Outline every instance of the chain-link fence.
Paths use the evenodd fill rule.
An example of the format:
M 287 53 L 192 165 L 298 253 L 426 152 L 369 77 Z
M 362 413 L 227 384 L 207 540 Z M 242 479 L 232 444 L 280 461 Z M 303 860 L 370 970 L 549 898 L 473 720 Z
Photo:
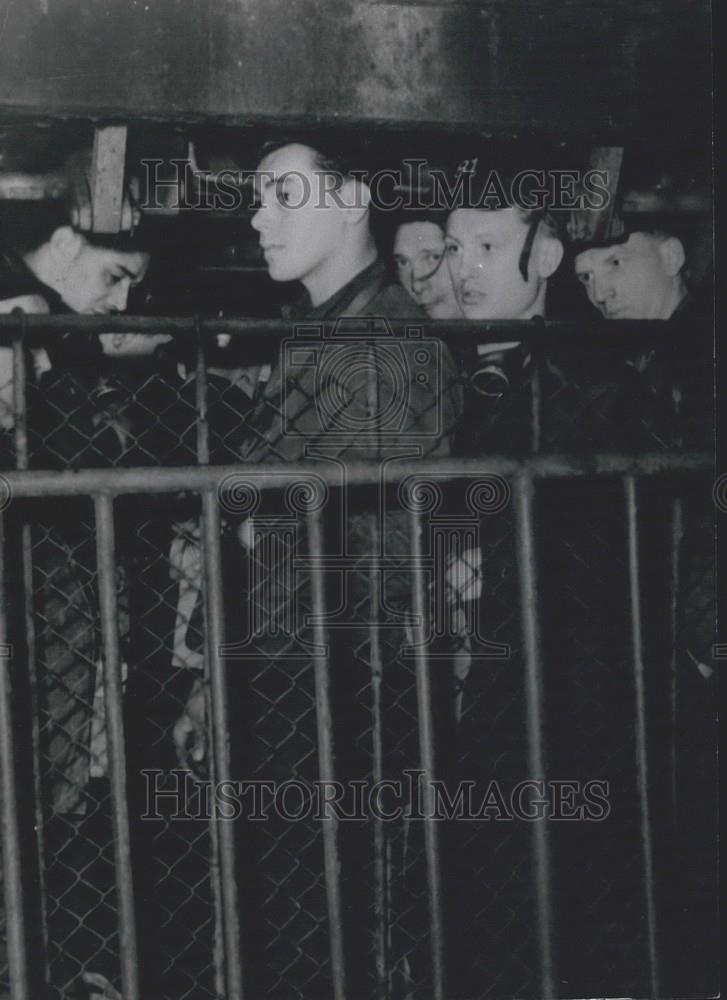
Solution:
M 694 685 L 674 651 L 691 645 L 679 617 L 710 619 L 709 561 L 682 539 L 704 532 L 705 514 L 684 487 L 709 458 L 674 450 L 683 432 L 671 377 L 645 373 L 618 353 L 531 346 L 507 358 L 507 390 L 477 394 L 440 342 L 372 329 L 334 330 L 330 352 L 320 330 L 284 343 L 277 367 L 209 371 L 200 345 L 204 324 L 188 322 L 186 348 L 132 364 L 111 363 L 76 342 L 75 365 L 55 365 L 23 395 L 23 346 L 15 342 L 14 439 L 7 442 L 5 524 L 3 807 L 8 944 L 15 997 L 75 995 L 83 972 L 101 973 L 130 1000 L 141 997 L 443 998 L 655 993 L 670 976 L 667 942 L 681 929 L 666 885 L 680 833 L 676 788 L 690 760 L 678 738 L 682 691 Z M 701 691 L 691 696 L 690 717 L 709 729 L 709 701 Z M 688 889 L 679 896 L 708 921 L 709 893 Z M 709 835 L 704 835 L 699 864 L 708 874 Z

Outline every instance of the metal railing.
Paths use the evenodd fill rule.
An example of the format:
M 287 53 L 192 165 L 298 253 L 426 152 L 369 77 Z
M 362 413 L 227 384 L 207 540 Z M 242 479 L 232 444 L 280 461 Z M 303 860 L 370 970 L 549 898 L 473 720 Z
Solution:
M 29 469 L 22 341 L 36 329 L 69 325 L 65 317 L 26 317 L 14 342 L 16 399 L 15 445 L 18 468 L 3 473 L 3 490 L 18 504 L 38 498 L 89 498 L 93 502 L 106 727 L 109 755 L 119 959 L 123 1000 L 137 1000 L 145 994 L 139 971 L 131 815 L 129 807 L 121 643 L 119 628 L 117 507 L 127 496 L 196 495 L 202 555 L 204 661 L 211 737 L 210 781 L 218 784 L 234 780 L 229 737 L 235 725 L 230 712 L 225 593 L 227 584 L 221 538 L 231 492 L 248 487 L 264 498 L 313 479 L 332 489 L 341 487 L 340 470 L 308 462 L 282 462 L 253 466 L 237 463 L 210 465 L 209 407 L 202 335 L 223 332 L 287 333 L 280 323 L 115 317 L 73 319 L 77 329 L 187 331 L 198 345 L 195 391 L 197 465 L 180 467 Z M 655 478 L 665 482 L 711 470 L 711 455 L 657 449 L 644 453 L 540 454 L 345 462 L 345 486 L 353 498 L 367 487 L 506 480 L 514 498 L 514 536 L 522 629 L 524 710 L 529 778 L 538 782 L 550 778 L 545 733 L 543 643 L 536 521 L 538 484 L 559 480 L 620 479 L 623 484 L 623 522 L 628 562 L 633 687 L 634 767 L 638 785 L 644 910 L 647 928 L 650 996 L 661 995 L 659 916 L 655 882 L 643 644 L 638 484 Z M 416 503 L 405 504 L 407 553 L 402 562 L 410 585 L 411 633 L 419 767 L 424 779 L 423 857 L 426 885 L 428 971 L 413 989 L 440 1000 L 449 996 L 445 888 L 441 836 L 432 790 L 440 771 L 436 731 L 439 710 L 433 677 L 437 655 L 432 643 L 431 545 L 425 512 Z M 24 857 L 21 800 L 16 753 L 18 671 L 35 672 L 34 611 L 25 608 L 26 642 L 20 659 L 12 655 L 13 628 L 5 602 L 8 586 L 5 546 L 0 544 L 0 752 L 3 816 L 3 864 L 10 985 L 12 1000 L 32 1000 L 47 988 L 28 943 L 49 932 L 44 886 L 34 889 Z M 331 694 L 330 572 L 341 565 L 325 549 L 325 510 L 313 503 L 297 512 L 308 550 L 303 562 L 309 579 L 313 635 L 314 703 L 319 778 L 324 784 L 339 779 L 334 748 L 336 706 Z M 216 819 L 210 816 L 210 871 L 215 912 L 213 957 L 216 994 L 234 1000 L 256 996 L 245 987 L 250 972 L 242 958 L 250 952 L 239 911 L 246 885 L 237 883 L 236 824 Z M 322 880 L 326 902 L 330 989 L 335 1000 L 353 997 L 343 905 L 345 866 L 341 851 L 339 816 L 327 805 L 319 821 L 322 838 Z M 550 820 L 531 823 L 530 842 L 539 997 L 559 995 L 554 924 Z M 385 916 L 391 885 L 382 853 L 385 841 L 380 823 L 373 823 L 372 837 L 376 846 L 375 987 L 380 998 L 391 996 L 391 918 Z M 32 606 L 33 560 L 31 525 L 21 515 L 22 589 Z M 36 833 L 43 835 L 40 735 L 32 734 Z M 380 638 L 372 638 L 367 666 L 374 674 L 382 659 Z M 368 572 L 369 588 L 382 587 L 386 562 Z M 437 323 L 437 333 L 474 331 L 471 324 Z M 373 744 L 381 730 L 381 705 L 374 702 Z M 387 531 L 380 508 L 373 527 L 377 537 Z M 0 509 L 0 542 L 7 518 Z M 18 321 L 0 316 L 0 327 L 14 324 Z M 11 562 L 13 588 L 18 580 L 17 566 Z M 495 339 L 502 323 L 484 332 Z M 524 338 L 538 335 L 528 323 Z M 42 931 L 30 926 L 36 919 L 45 924 Z M 38 728 L 37 704 L 30 709 Z

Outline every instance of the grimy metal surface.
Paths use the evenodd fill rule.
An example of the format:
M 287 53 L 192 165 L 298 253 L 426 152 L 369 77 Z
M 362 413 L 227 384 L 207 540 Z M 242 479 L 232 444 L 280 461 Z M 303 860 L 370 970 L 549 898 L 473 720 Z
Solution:
M 419 0 L 336 0 L 335 4 L 312 0 L 34 0 L 25 4 L 7 0 L 0 7 L 0 109 L 39 114 L 162 118 L 175 121 L 218 120 L 238 123 L 283 120 L 419 123 L 521 133 L 536 130 L 585 134 L 652 131 L 663 126 L 657 111 L 669 106 L 672 134 L 684 137 L 709 128 L 710 63 L 710 8 L 706 0 L 605 0 L 601 4 L 577 0 Z

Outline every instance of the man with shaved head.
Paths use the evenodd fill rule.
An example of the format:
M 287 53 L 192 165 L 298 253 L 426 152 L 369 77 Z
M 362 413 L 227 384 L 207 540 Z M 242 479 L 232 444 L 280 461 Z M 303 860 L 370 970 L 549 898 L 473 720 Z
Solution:
M 694 990 L 695 974 L 707 989 L 716 958 L 716 942 L 712 930 L 718 923 L 713 887 L 716 873 L 716 710 L 715 671 L 716 667 L 715 514 L 710 480 L 691 479 L 685 484 L 676 510 L 667 494 L 665 510 L 663 491 L 649 502 L 642 489 L 641 506 L 650 525 L 665 522 L 660 549 L 669 552 L 673 530 L 680 534 L 676 595 L 676 655 L 679 668 L 675 683 L 675 760 L 673 780 L 676 788 L 675 842 L 668 868 L 673 927 L 667 929 L 681 945 L 673 954 L 690 954 L 689 968 L 673 957 L 673 992 Z M 663 413 L 669 409 L 673 419 L 672 441 L 682 448 L 714 453 L 714 325 L 710 305 L 691 292 L 685 280 L 685 249 L 679 237 L 641 223 L 620 237 L 581 248 L 575 257 L 575 273 L 592 305 L 608 320 L 666 320 L 663 349 L 660 344 L 630 361 L 640 370 L 651 419 L 657 413 L 656 429 L 667 426 Z M 654 549 L 645 560 L 644 575 L 668 570 Z M 673 653 L 666 648 L 659 658 L 663 661 Z M 655 629 L 664 640 L 661 620 Z
M 632 232 L 627 239 L 583 250 L 575 258 L 575 274 L 585 289 L 589 301 L 608 319 L 670 319 L 687 296 L 687 288 L 682 275 L 685 259 L 684 244 L 676 237 L 660 232 Z

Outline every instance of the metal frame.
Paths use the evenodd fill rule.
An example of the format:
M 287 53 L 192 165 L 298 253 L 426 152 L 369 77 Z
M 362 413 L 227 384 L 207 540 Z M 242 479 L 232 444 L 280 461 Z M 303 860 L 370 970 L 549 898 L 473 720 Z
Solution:
M 226 491 L 251 480 L 257 490 L 277 490 L 311 478 L 311 463 L 209 466 L 204 338 L 220 332 L 261 336 L 289 334 L 291 325 L 278 321 L 135 317 L 72 317 L 75 329 L 174 332 L 197 337 L 197 467 L 52 471 L 28 469 L 22 345 L 40 329 L 68 328 L 68 317 L 0 317 L 0 336 L 10 326 L 15 347 L 17 470 L 2 472 L 3 484 L 12 498 L 88 496 L 95 505 L 100 609 L 102 625 L 124 1000 L 139 1000 L 139 990 L 122 707 L 121 671 L 116 610 L 114 536 L 114 497 L 130 494 L 197 493 L 202 499 L 201 530 L 204 569 L 205 621 L 214 776 L 216 780 L 230 780 L 229 721 L 225 667 L 220 651 L 225 637 L 220 541 L 220 501 Z M 651 993 L 658 997 L 660 980 L 647 757 L 647 740 L 640 616 L 637 478 L 698 472 L 713 468 L 711 455 L 662 451 L 644 454 L 542 455 L 520 458 L 502 456 L 462 459 L 405 460 L 385 463 L 350 462 L 345 466 L 348 486 L 395 483 L 412 476 L 445 481 L 495 475 L 513 479 L 520 595 L 523 625 L 527 731 L 530 769 L 534 779 L 547 777 L 534 520 L 538 479 L 617 476 L 624 482 L 631 604 L 636 745 Z M 30 1000 L 32 995 L 17 800 L 18 796 L 12 740 L 12 669 L 8 655 L 0 655 L 0 784 L 3 794 L 2 843 L 12 1000 Z M 237 885 L 232 824 L 210 822 L 218 935 L 215 972 L 228 1000 L 243 1000 L 244 971 L 241 967 Z M 333 780 L 334 766 L 325 609 L 323 535 L 320 511 L 306 514 L 316 635 L 315 692 L 320 778 Z M 411 510 L 412 607 L 419 620 L 414 641 L 420 763 L 424 776 L 437 777 L 429 655 L 425 644 L 427 606 L 423 562 L 422 516 Z M 558 995 L 553 943 L 553 913 L 548 820 L 532 824 L 532 847 L 540 986 L 545 1000 Z M 322 820 L 334 1000 L 345 1000 L 347 994 L 337 820 L 331 811 Z M 431 987 L 434 1000 L 446 998 L 446 979 L 439 834 L 430 808 L 424 827 L 431 949 Z M 552 332 L 566 335 L 571 328 L 564 324 L 436 322 L 435 333 L 496 338 L 504 326 L 526 340 Z M 386 875 L 380 865 L 376 872 L 376 971 L 380 999 L 387 996 L 385 923 Z M 4 603 L 5 571 L 2 549 L 3 516 L 0 511 L 0 654 L 6 649 L 7 625 Z M 323 463 L 313 471 L 318 480 L 338 486 L 338 471 Z M 652 333 L 663 324 L 623 324 L 625 335 Z M 372 658 L 380 658 L 376 629 L 372 629 Z M 375 824 L 374 839 L 379 849 L 383 843 L 383 830 Z M 26 564 L 30 538 L 23 537 Z M 32 610 L 26 609 L 26 624 L 32 621 Z M 378 757 L 374 732 L 374 768 Z
M 125 1000 L 138 998 L 125 765 L 118 638 L 115 615 L 113 496 L 129 493 L 167 493 L 182 490 L 202 493 L 202 517 L 215 775 L 229 778 L 228 716 L 224 664 L 217 651 L 224 635 L 221 572 L 219 491 L 232 474 L 239 484 L 250 470 L 240 466 L 145 470 L 123 469 L 70 472 L 15 471 L 3 474 L 15 497 L 92 495 L 95 503 L 109 737 Z M 653 997 L 660 995 L 650 809 L 649 805 L 643 670 L 640 634 L 638 532 L 635 477 L 709 469 L 709 456 L 660 453 L 641 456 L 596 455 L 584 460 L 567 456 L 541 456 L 520 460 L 500 458 L 403 462 L 400 469 L 386 468 L 387 482 L 413 474 L 444 479 L 465 478 L 494 473 L 514 477 L 517 544 L 524 629 L 528 739 L 532 774 L 543 779 L 548 771 L 543 738 L 542 673 L 539 644 L 537 569 L 534 548 L 534 482 L 540 478 L 615 475 L 623 477 L 626 505 L 631 588 L 635 711 L 645 894 Z M 0 662 L 0 711 L 2 726 L 3 847 L 13 1000 L 29 1000 L 28 957 L 25 949 L 23 891 L 19 865 L 20 850 L 11 731 L 11 674 L 7 657 Z M 557 996 L 552 943 L 552 909 L 547 821 L 533 824 L 532 852 L 536 895 L 540 979 L 543 998 Z M 229 1000 L 243 997 L 232 826 L 223 822 L 219 831 L 221 890 L 224 928 L 225 978 Z M 330 814 L 324 819 L 325 873 L 330 922 L 335 1000 L 345 1000 L 346 993 L 336 821 Z M 424 824 L 432 949 L 432 996 L 439 1000 L 446 997 L 437 824 L 431 818 Z M 416 643 L 416 678 L 422 770 L 432 776 L 436 768 L 428 656 L 425 644 Z M 321 651 L 315 658 L 316 694 L 321 778 L 329 781 L 334 774 L 331 738 L 331 709 L 328 697 L 328 655 Z M 320 513 L 308 514 L 315 617 L 320 622 L 325 608 Z M 423 634 L 426 603 L 422 568 L 421 515 L 412 511 L 412 596 Z M 255 469 L 255 486 L 275 489 L 308 478 L 310 464 Z M 350 467 L 350 484 L 378 482 L 382 469 L 375 463 L 359 463 Z M 3 605 L 4 565 L 0 577 L 0 642 L 6 637 Z M 318 648 L 326 649 L 325 628 L 319 624 Z M 315 472 L 326 480 L 326 471 Z

